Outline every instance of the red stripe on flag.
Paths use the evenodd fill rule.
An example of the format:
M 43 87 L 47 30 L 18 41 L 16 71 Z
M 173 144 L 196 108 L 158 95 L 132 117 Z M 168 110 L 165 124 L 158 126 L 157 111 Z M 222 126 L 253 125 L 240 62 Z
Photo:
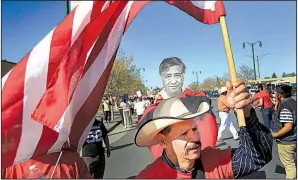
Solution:
M 48 71 L 47 78 L 47 86 L 45 87 L 48 87 L 52 79 L 52 78 L 57 70 L 63 56 L 66 54 L 70 47 L 72 39 L 72 32 L 73 22 L 75 13 L 75 9 L 55 28 L 51 41 L 51 45 L 49 57 Z M 43 129 L 41 137 L 34 152 L 34 156 L 46 153 L 53 145 L 57 141 L 59 134 L 55 131 L 43 125 Z
M 114 61 L 116 57 L 117 53 L 119 47 L 118 47 L 113 56 L 111 60 L 104 71 L 93 90 L 76 115 L 71 128 L 70 138 L 69 136 L 71 147 L 75 150 L 77 150 L 78 145 L 80 138 L 82 135 L 84 131 L 97 112 L 99 107 L 101 103 L 101 100 L 105 90 L 113 65 Z
M 175 6 L 181 10 L 188 14 L 197 20 L 205 24 L 212 24 L 219 23 L 219 18 L 220 16 L 224 16 L 226 14 L 223 3 L 224 2 L 220 1 L 215 2 L 215 11 L 211 11 L 210 9 L 202 9 L 196 6 L 189 0 L 185 1 L 168 1 L 166 2 L 174 6 Z
M 134 19 L 144 6 L 145 6 L 149 3 L 153 1 L 135 1 L 132 5 L 131 9 L 129 13 L 125 28 L 124 32 L 126 32 L 127 29 L 131 23 Z
M 32 115 L 32 119 L 34 119 L 39 122 L 47 126 L 52 129 L 57 125 L 60 119 L 67 108 L 78 83 L 81 78 L 87 54 L 99 35 L 101 34 L 105 25 L 111 23 L 109 21 L 114 13 L 118 11 L 122 11 L 125 6 L 126 2 L 125 4 L 119 1 L 114 3 L 105 11 L 98 17 L 88 24 L 73 46 L 68 53 L 63 59 L 59 67 L 57 72 L 54 76 L 47 91 L 45 93 L 34 112 Z M 101 4 L 97 4 L 97 7 L 94 7 L 92 11 L 97 10 L 100 5 Z
M 47 88 L 50 83 L 55 72 L 56 72 L 59 65 L 64 56 L 69 49 L 70 47 L 72 35 L 72 30 L 74 17 L 75 11 L 72 11 L 55 29 L 52 36 L 50 52 L 49 59 L 48 67 L 47 82 Z
M 99 26 L 97 28 L 103 29 L 99 36 L 97 41 L 93 48 L 91 53 L 90 54 L 90 58 L 88 58 L 88 60 L 85 65 L 83 75 L 86 73 L 95 60 L 97 56 L 102 49 L 109 36 L 109 35 L 117 20 L 119 16 L 125 7 L 127 3 L 128 2 L 121 2 L 121 1 L 117 4 L 119 4 L 119 7 L 116 12 L 115 12 L 111 15 L 105 14 L 105 15 L 110 17 L 109 22 L 107 23 L 102 23 L 95 26 Z M 116 4 L 114 1 L 113 6 Z
M 7 79 L 4 86 L 2 93 L 2 131 L 1 133 L 2 161 L 1 160 L 2 169 L 7 167 L 13 164 L 14 162 L 20 141 L 22 132 L 22 118 L 23 114 L 24 92 L 26 67 L 30 54 L 29 52 L 12 70 Z
M 103 6 L 106 2 L 107 1 L 94 1 L 93 3 L 93 7 L 96 7 L 96 9 L 93 8 L 92 13 L 91 11 L 90 19 L 93 20 L 98 17 L 101 13 L 101 10 Z

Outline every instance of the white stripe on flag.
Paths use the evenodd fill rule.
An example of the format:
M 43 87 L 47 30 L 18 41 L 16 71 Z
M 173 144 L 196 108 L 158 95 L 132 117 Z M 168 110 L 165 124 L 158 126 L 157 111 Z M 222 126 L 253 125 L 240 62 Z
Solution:
M 79 82 L 69 105 L 55 128 L 56 131 L 63 133 L 69 133 L 71 126 L 75 116 L 84 103 L 87 99 L 93 90 L 97 82 L 100 78 L 116 50 L 120 42 L 123 33 L 126 20 L 125 18 L 126 12 L 130 10 L 131 4 L 127 4 L 126 6 L 119 16 L 109 36 L 102 49 L 102 50 L 96 58 L 94 62 Z
M 90 18 L 93 6 L 93 1 L 82 1 L 80 4 L 80 6 L 78 6 L 75 12 L 74 17 L 72 31 L 72 36 L 71 47 L 73 44 L 84 29 L 89 22 L 90 22 Z
M 134 2 L 129 2 L 118 18 L 109 36 L 107 41 L 104 46 L 102 50 L 90 68 L 86 73 L 85 75 L 79 83 L 75 93 L 73 97 L 79 98 L 85 98 L 84 103 L 94 88 L 97 82 L 101 76 L 106 67 L 109 63 L 116 50 L 120 43 L 124 30 L 128 15 L 127 15 L 130 10 L 133 3 Z M 81 147 L 86 139 L 85 134 L 87 134 L 90 130 L 89 124 L 87 128 L 84 131 L 81 137 L 80 138 L 77 151 L 79 152 Z M 88 96 L 84 97 L 80 97 L 80 95 L 84 93 L 80 93 L 78 92 L 84 90 L 84 86 L 89 87 L 88 92 Z M 71 104 L 78 105 L 78 103 L 72 102 L 71 103 Z M 99 70 L 98 67 L 103 67 L 103 68 Z M 67 109 L 68 112 L 71 109 Z M 71 100 L 76 99 L 74 98 Z M 92 81 L 92 86 L 91 84 Z M 81 104 L 80 107 L 82 106 Z
M 108 1 L 106 1 L 101 10 L 102 13 L 110 4 L 110 2 Z
M 21 138 L 15 159 L 15 163 L 24 160 L 24 158 L 30 158 L 33 154 L 41 137 L 43 128 L 42 124 L 36 121 L 31 119 L 31 115 L 33 111 L 36 107 L 39 101 L 46 89 L 48 68 L 48 64 L 52 38 L 55 27 L 31 52 L 26 66 L 26 70 L 24 86 L 24 103 L 23 108 L 22 131 Z M 38 88 L 35 87 L 38 86 Z
M 7 79 L 8 79 L 9 75 L 13 69 L 11 69 L 2 79 L 2 91 L 3 89 L 3 88 Z
M 206 9 L 208 9 L 212 11 L 215 11 L 215 3 L 218 1 L 200 1 L 194 0 L 196 1 L 191 1 L 194 5 L 202 9 L 208 10 Z

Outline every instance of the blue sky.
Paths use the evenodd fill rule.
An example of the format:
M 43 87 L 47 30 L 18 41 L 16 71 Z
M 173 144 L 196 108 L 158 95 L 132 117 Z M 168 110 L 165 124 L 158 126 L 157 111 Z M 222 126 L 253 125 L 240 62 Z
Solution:
M 165 58 L 173 56 L 177 56 L 183 60 L 187 67 L 185 78 L 185 87 L 197 78 L 191 73 L 194 71 L 200 71 L 203 73 L 199 75 L 199 81 L 211 76 L 220 76 L 228 71 L 224 47 L 220 28 L 219 24 L 213 25 L 206 25 L 196 21 L 191 17 L 180 10 L 163 2 L 153 2 L 146 6 L 138 15 L 122 39 L 121 46 L 122 51 L 128 55 L 132 55 L 135 59 L 134 63 L 138 66 L 146 69 L 142 76 L 147 81 L 146 85 L 150 87 L 160 86 L 161 82 L 158 72 L 159 63 Z M 290 73 L 296 71 L 296 2 L 272 1 L 256 2 L 258 1 L 234 2 L 224 2 L 227 14 L 227 22 L 235 63 L 237 67 L 243 64 L 253 67 L 252 59 L 244 55 L 251 55 L 251 48 L 242 49 L 242 42 L 254 42 L 260 40 L 263 42 L 263 48 L 255 47 L 255 54 L 260 56 L 269 52 L 273 52 L 273 55 L 268 55 L 261 59 L 260 63 L 261 77 L 271 76 L 274 71 L 278 77 L 284 72 Z M 65 6 L 65 2 L 42 1 L 14 2 L 2 1 L 2 59 L 6 59 L 12 61 L 17 62 L 27 53 L 49 32 L 65 17 L 66 13 Z

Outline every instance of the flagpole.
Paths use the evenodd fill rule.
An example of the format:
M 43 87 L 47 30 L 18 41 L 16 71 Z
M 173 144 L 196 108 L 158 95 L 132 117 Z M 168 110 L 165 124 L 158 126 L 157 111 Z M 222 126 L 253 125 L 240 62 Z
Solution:
M 69 2 L 70 1 L 66 0 L 66 14 L 68 15 L 70 12 Z
M 221 16 L 220 19 L 220 24 L 222 32 L 223 39 L 226 53 L 227 61 L 230 75 L 231 81 L 231 82 L 235 82 L 237 79 L 235 66 L 233 56 L 230 42 L 229 37 L 225 16 Z M 239 127 L 246 126 L 245 118 L 243 109 L 238 109 L 236 110 L 238 122 Z

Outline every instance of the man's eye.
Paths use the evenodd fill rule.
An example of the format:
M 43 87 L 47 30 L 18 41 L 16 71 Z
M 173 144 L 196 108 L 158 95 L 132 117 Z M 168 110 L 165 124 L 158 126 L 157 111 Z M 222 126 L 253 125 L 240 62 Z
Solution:
M 191 129 L 195 132 L 199 129 L 197 128 L 196 128 Z
M 183 136 L 187 134 L 187 132 L 185 132 L 180 135 L 184 135 Z

